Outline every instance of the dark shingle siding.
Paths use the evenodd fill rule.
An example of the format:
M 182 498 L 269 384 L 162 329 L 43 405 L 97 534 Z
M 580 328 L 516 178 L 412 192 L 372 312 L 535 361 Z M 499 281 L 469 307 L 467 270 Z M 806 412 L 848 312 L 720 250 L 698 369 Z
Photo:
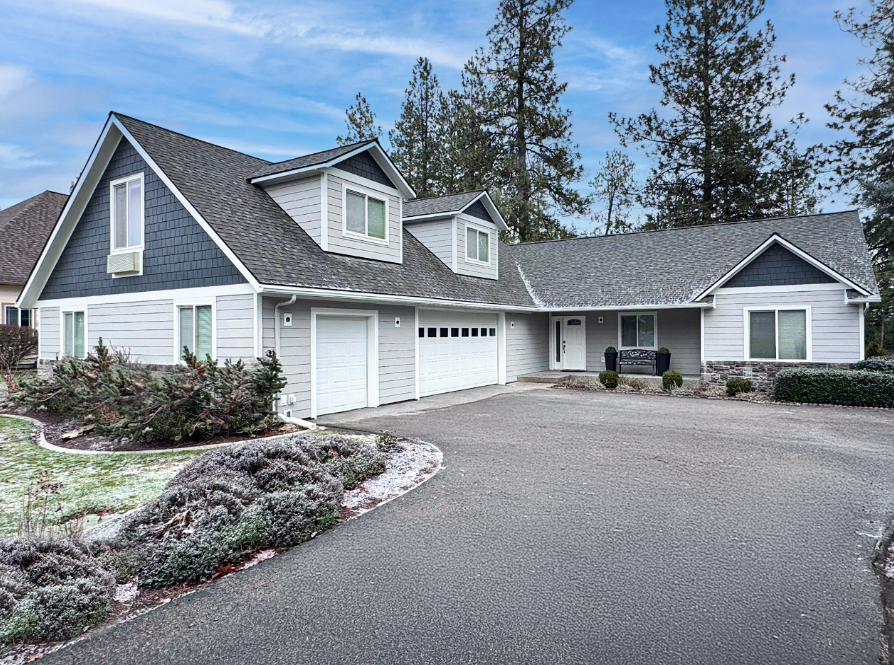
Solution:
M 388 177 L 368 151 L 353 156 L 339 163 L 334 165 L 334 168 L 348 172 L 358 176 L 363 177 L 383 185 L 395 188 L 395 184 Z
M 465 213 L 474 217 L 496 223 L 489 214 L 480 199 L 479 199 L 463 211 Z
M 128 142 L 122 139 L 83 213 L 40 297 L 46 299 L 142 292 L 156 290 L 235 284 L 246 282 L 241 274 Z M 106 271 L 106 261 L 110 248 L 109 185 L 111 180 L 142 171 L 145 175 L 145 240 L 143 275 L 113 279 Z
M 836 280 L 800 258 L 784 247 L 778 244 L 773 244 L 725 284 L 726 287 L 782 286 L 824 283 L 834 283 Z

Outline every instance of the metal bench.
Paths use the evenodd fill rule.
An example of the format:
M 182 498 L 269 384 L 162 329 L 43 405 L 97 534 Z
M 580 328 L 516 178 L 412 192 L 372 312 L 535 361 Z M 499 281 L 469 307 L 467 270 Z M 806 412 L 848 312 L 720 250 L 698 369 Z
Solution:
M 622 365 L 651 366 L 653 375 L 657 372 L 657 352 L 653 350 L 639 349 L 628 349 L 619 351 L 618 362 L 618 371 L 621 371 Z

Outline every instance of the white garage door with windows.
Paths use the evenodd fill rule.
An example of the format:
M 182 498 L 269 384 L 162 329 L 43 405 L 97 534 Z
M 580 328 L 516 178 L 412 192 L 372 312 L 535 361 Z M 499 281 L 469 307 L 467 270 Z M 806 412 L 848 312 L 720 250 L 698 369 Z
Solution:
M 420 310 L 418 328 L 420 397 L 475 387 L 499 383 L 497 321 L 497 314 Z
M 369 358 L 368 319 L 364 317 L 336 316 L 317 316 L 316 321 L 316 366 L 315 370 L 316 414 L 320 415 L 334 413 L 368 406 L 368 362 Z

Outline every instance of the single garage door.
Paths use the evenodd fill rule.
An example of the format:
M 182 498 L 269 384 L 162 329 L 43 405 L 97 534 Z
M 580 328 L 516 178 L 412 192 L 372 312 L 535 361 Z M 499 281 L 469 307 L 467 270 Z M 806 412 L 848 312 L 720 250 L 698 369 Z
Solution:
M 493 314 L 422 310 L 419 314 L 419 355 L 420 395 L 424 396 L 499 383 L 498 361 L 497 315 Z
M 316 395 L 317 415 L 326 414 L 366 407 L 368 403 L 368 328 L 367 319 L 363 317 L 331 317 L 317 316 L 316 321 Z

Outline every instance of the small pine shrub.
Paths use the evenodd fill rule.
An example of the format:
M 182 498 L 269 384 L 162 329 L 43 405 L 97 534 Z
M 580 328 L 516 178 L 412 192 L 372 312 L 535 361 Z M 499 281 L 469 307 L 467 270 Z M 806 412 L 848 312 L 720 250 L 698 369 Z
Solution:
M 102 621 L 111 612 L 114 578 L 87 549 L 73 541 L 18 538 L 0 541 L 0 646 L 9 646 L 26 642 L 59 641 L 77 636 L 87 627 Z
M 785 368 L 777 374 L 774 393 L 776 398 L 785 401 L 854 406 L 894 408 L 894 374 L 861 370 L 832 370 L 805 368 Z
M 879 344 L 876 340 L 872 340 L 866 344 L 865 351 L 865 357 L 868 358 L 883 356 L 884 352 Z
M 606 370 L 599 373 L 599 382 L 608 389 L 616 389 L 619 383 L 619 376 L 617 372 L 610 370 Z
M 749 393 L 753 391 L 753 385 L 751 381 L 742 377 L 730 377 L 726 383 L 726 394 L 731 397 L 734 397 L 743 393 Z
M 875 357 L 877 358 L 870 358 L 856 363 L 856 369 L 860 370 L 885 373 L 894 374 L 894 358 Z
M 662 374 L 662 386 L 664 390 L 670 392 L 675 387 L 680 388 L 683 384 L 683 377 L 679 372 L 673 371 L 667 371 Z

